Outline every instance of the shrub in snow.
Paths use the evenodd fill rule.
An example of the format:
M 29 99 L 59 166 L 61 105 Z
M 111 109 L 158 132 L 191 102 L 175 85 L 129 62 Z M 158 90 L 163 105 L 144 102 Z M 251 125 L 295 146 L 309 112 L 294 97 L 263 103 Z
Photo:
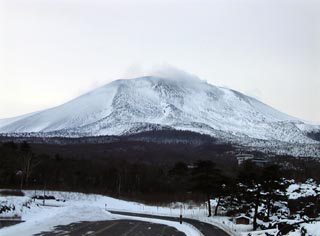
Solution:
M 0 214 L 4 213 L 5 212 L 13 211 L 15 210 L 15 206 L 13 205 L 6 205 L 6 203 L 1 202 L 0 205 Z

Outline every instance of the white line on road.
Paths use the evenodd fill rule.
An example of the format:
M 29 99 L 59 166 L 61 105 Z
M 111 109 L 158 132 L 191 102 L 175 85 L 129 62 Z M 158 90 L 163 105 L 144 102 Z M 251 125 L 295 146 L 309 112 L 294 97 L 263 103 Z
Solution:
M 138 227 L 141 223 L 141 222 L 138 223 L 133 226 L 133 227 L 123 234 L 120 236 L 126 236 Z

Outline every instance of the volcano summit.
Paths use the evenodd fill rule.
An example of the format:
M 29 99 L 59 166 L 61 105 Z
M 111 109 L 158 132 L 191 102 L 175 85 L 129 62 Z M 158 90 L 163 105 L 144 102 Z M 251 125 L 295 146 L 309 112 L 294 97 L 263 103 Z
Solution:
M 154 76 L 145 76 L 127 80 L 117 80 L 59 106 L 49 109 L 13 118 L 0 120 L 0 134 L 8 136 L 32 136 L 51 137 L 55 136 L 62 137 L 78 137 L 108 135 L 115 135 L 120 136 L 147 131 L 172 129 L 177 130 L 186 130 L 209 135 L 220 140 L 265 150 L 275 149 L 276 153 L 288 153 L 296 155 L 320 156 L 320 141 L 317 137 L 320 132 L 320 126 L 311 124 L 283 113 L 253 98 L 233 90 L 212 85 L 195 77 L 178 78 L 165 78 Z

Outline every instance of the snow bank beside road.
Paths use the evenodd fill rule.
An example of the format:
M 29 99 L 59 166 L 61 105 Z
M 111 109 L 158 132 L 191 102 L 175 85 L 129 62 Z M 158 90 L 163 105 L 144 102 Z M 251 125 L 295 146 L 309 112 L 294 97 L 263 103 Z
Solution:
M 94 194 L 88 194 L 50 191 L 46 192 L 46 196 L 53 196 L 57 199 L 62 199 L 66 201 L 49 200 L 45 200 L 45 206 L 42 205 L 43 201 L 38 199 L 34 201 L 30 198 L 34 195 L 34 191 L 24 191 L 26 196 L 22 197 L 0 197 L 0 201 L 4 202 L 8 205 L 13 205 L 15 206 L 14 210 L 6 212 L 6 214 L 20 216 L 24 222 L 16 225 L 0 229 L 0 235 L 11 236 L 21 235 L 30 236 L 45 231 L 51 231 L 55 226 L 62 225 L 67 225 L 74 222 L 87 221 L 116 220 L 114 219 L 132 219 L 155 223 L 168 225 L 173 227 L 189 236 L 199 236 L 203 235 L 196 229 L 187 223 L 181 225 L 177 222 L 139 217 L 131 217 L 114 215 L 107 211 L 106 210 L 106 206 L 112 206 L 117 209 L 125 209 L 128 211 L 137 211 L 144 208 L 144 205 L 133 202 L 129 202 Z M 151 209 L 156 209 L 157 207 L 148 206 Z M 6 215 L 0 213 L 0 217 Z
M 36 204 L 32 204 L 29 209 L 25 209 L 22 215 L 22 219 L 26 221 L 24 222 L 10 227 L 6 227 L 0 230 L 0 235 L 12 236 L 21 235 L 33 235 L 42 231 L 47 231 L 53 229 L 54 226 L 61 225 L 65 225 L 69 224 L 73 222 L 84 221 L 107 220 L 117 219 L 109 213 L 101 208 L 91 206 L 70 204 L 69 206 L 56 207 L 38 206 Z

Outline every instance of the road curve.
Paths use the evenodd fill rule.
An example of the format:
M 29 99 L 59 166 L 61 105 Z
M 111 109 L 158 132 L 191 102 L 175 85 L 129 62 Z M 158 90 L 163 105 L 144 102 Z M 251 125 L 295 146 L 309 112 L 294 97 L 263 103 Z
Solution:
M 195 220 L 186 218 L 184 218 L 183 221 L 188 223 L 192 225 L 198 229 L 204 236 L 229 236 L 231 235 L 221 229 L 213 225 Z M 163 216 L 153 215 L 138 213 L 127 212 L 117 211 L 109 211 L 110 213 L 115 214 L 129 216 L 134 216 L 148 218 L 160 219 L 174 221 L 179 221 L 179 217 L 173 217 Z
M 39 233 L 33 236 L 168 236 L 166 235 L 175 236 L 187 236 L 183 233 L 174 228 L 163 224 L 156 224 L 142 221 L 134 220 L 108 220 L 106 221 L 80 222 L 74 223 L 68 225 L 64 225 L 56 226 L 53 230 Z

